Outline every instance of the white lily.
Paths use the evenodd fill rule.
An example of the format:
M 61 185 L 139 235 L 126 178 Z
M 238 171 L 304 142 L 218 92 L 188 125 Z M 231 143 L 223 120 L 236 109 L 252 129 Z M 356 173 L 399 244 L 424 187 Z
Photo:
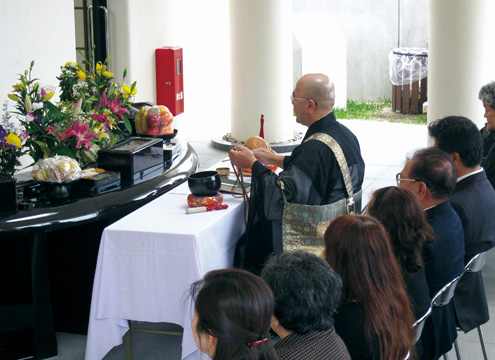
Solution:
M 25 100 L 25 109 L 27 113 L 32 113 L 33 109 L 31 101 L 28 95 L 26 93 Z
M 80 97 L 76 103 L 73 114 L 74 117 L 77 116 L 81 108 L 83 99 L 81 98 Z

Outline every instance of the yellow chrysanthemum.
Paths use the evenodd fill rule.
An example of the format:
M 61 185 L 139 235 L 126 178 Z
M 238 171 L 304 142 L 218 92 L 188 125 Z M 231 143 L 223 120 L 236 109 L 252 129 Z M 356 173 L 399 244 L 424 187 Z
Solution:
M 5 137 L 6 141 L 8 144 L 16 146 L 17 148 L 21 148 L 22 145 L 21 142 L 20 138 L 15 134 L 13 133 L 11 133 Z
M 103 112 L 107 117 L 111 114 L 112 114 L 111 110 L 107 109 L 106 108 Z
M 86 81 L 86 77 L 87 77 L 85 73 L 85 72 L 82 71 L 78 69 L 77 71 L 77 75 L 79 79 L 84 81 L 85 79 Z
M 113 77 L 113 73 L 106 71 L 104 71 L 103 74 L 103 76 L 107 78 L 111 78 Z

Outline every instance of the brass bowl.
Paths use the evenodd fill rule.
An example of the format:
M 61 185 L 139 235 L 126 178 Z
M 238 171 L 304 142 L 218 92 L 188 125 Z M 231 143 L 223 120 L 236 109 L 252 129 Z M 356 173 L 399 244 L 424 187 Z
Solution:
M 216 170 L 219 174 L 221 177 L 225 177 L 229 175 L 230 171 L 230 168 L 228 167 L 220 167 L 216 168 Z

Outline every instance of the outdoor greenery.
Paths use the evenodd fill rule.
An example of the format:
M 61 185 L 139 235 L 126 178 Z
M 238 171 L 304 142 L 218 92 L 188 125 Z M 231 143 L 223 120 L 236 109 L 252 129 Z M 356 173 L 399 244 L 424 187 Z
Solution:
M 347 104 L 347 109 L 338 108 L 334 108 L 334 111 L 337 118 L 344 119 L 359 119 L 394 122 L 417 124 L 427 124 L 427 118 L 426 114 L 403 114 L 399 112 L 392 112 L 392 103 L 390 99 L 380 98 L 372 101 L 363 101 L 365 100 L 357 101 L 348 99 Z

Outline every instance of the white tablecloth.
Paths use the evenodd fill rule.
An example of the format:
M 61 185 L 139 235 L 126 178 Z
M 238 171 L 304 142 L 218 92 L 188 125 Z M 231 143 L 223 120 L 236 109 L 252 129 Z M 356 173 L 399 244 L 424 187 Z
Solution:
M 185 215 L 187 205 L 186 198 L 189 193 L 187 184 L 183 184 L 111 225 L 104 230 L 99 251 L 93 288 L 85 360 L 100 360 L 115 346 L 123 342 L 122 338 L 128 329 L 128 320 L 151 322 L 167 322 L 181 325 L 184 329 L 182 344 L 182 358 L 194 359 L 199 357 L 199 352 L 194 343 L 190 326 L 193 315 L 193 311 L 187 297 L 190 284 L 201 279 L 210 270 L 231 267 L 236 242 L 244 231 L 242 199 L 232 197 L 224 193 L 224 203 L 229 205 L 229 209 L 202 213 Z

